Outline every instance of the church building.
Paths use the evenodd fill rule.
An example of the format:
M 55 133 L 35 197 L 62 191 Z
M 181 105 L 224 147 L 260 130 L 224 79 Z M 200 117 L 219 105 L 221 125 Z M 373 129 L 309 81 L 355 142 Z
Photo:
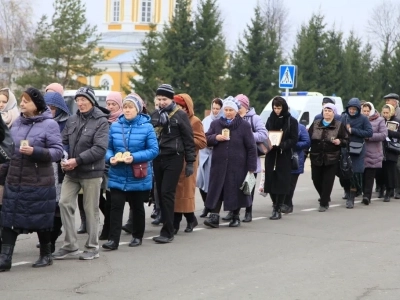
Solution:
M 129 76 L 134 76 L 132 65 L 141 47 L 141 43 L 144 38 L 146 33 L 150 30 L 150 24 L 157 24 L 157 30 L 162 30 L 164 24 L 172 19 L 176 4 L 176 0 L 104 0 L 105 10 L 105 22 L 101 28 L 102 38 L 98 45 L 104 47 L 109 54 L 106 60 L 95 64 L 95 67 L 106 69 L 100 76 L 95 76 L 83 79 L 82 82 L 104 90 L 123 91 L 123 86 L 129 86 Z

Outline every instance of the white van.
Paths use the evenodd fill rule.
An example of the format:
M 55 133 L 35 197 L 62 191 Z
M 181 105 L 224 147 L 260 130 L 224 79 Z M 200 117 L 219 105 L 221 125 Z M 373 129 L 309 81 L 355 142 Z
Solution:
M 289 92 L 288 98 L 283 91 L 282 95 L 286 100 L 291 111 L 292 110 L 297 110 L 299 114 L 298 122 L 302 124 L 308 128 L 312 123 L 316 115 L 320 114 L 322 111 L 322 100 L 325 96 L 322 94 L 318 92 L 297 92 Z M 260 116 L 265 123 L 266 123 L 271 113 L 272 109 L 272 98 L 265 107 Z M 335 105 L 337 109 L 337 113 L 340 114 L 343 112 L 343 105 L 341 97 L 331 96 L 326 96 L 330 98 L 335 100 Z
M 71 113 L 71 114 L 75 114 L 77 110 L 77 107 L 75 101 L 75 95 L 77 91 L 78 90 L 65 90 L 63 96 L 69 109 Z M 94 90 L 97 102 L 98 102 L 99 106 L 106 107 L 106 99 L 110 91 L 104 90 Z

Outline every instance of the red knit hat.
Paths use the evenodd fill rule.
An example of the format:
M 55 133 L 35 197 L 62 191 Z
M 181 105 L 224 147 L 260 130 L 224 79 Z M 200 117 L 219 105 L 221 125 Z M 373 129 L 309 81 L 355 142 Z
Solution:
M 182 107 L 187 107 L 186 103 L 183 97 L 179 95 L 175 95 L 174 98 L 174 102 Z

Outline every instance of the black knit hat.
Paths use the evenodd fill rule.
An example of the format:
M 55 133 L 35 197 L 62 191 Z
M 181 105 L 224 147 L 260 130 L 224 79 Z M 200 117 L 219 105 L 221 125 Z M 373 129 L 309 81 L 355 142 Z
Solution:
M 93 105 L 94 106 L 98 106 L 98 104 L 95 97 L 95 93 L 93 89 L 89 86 L 85 86 L 78 89 L 75 95 L 75 99 L 80 96 L 87 98 Z
M 166 98 L 173 99 L 174 97 L 174 91 L 171 85 L 167 84 L 163 84 L 159 86 L 156 92 L 156 96 L 158 95 L 168 97 Z
M 324 97 L 322 101 L 322 104 L 331 103 L 331 104 L 335 104 L 335 100 L 331 98 L 327 97 Z
M 41 92 L 37 89 L 33 87 L 29 87 L 28 89 L 23 92 L 28 95 L 35 105 L 38 111 L 40 112 L 45 110 L 47 106 L 43 96 Z
M 390 93 L 390 94 L 384 96 L 383 99 L 391 99 L 400 100 L 399 95 L 394 93 Z

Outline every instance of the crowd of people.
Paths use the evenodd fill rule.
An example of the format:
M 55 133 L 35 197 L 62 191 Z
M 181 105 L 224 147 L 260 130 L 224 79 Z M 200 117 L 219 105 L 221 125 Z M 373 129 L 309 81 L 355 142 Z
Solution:
M 157 88 L 154 102 L 155 110 L 148 113 L 145 101 L 135 92 L 123 98 L 120 92 L 110 92 L 106 100 L 107 107 L 99 107 L 94 90 L 88 86 L 78 89 L 75 96 L 77 112 L 70 112 L 63 98 L 63 86 L 53 82 L 43 92 L 32 87 L 23 91 L 18 109 L 16 97 L 9 88 L 0 89 L 0 142 L 5 144 L 7 133 L 12 137 L 14 152 L 9 160 L 0 165 L 0 182 L 1 238 L 0 271 L 11 270 L 14 249 L 18 235 L 36 232 L 38 237 L 39 258 L 32 266 L 36 268 L 52 265 L 53 261 L 76 255 L 81 260 L 91 260 L 99 257 L 100 240 L 104 240 L 101 249 L 118 250 L 122 230 L 133 235 L 128 247 L 140 247 L 145 231 L 145 203 L 154 204 L 152 225 L 162 224 L 159 235 L 152 239 L 159 244 L 171 243 L 179 231 L 183 216 L 186 220 L 185 233 L 191 233 L 199 223 L 195 213 L 195 194 L 197 186 L 204 203 L 204 209 L 199 217 L 206 218 L 203 224 L 210 228 L 219 228 L 221 208 L 228 213 L 221 219 L 229 222 L 229 227 L 238 227 L 243 222 L 251 222 L 254 195 L 257 190 L 263 195 L 270 194 L 273 206 L 271 220 L 280 220 L 284 214 L 293 213 L 293 197 L 300 174 L 304 173 L 305 161 L 309 155 L 313 183 L 319 195 L 319 212 L 328 211 L 335 176 L 339 176 L 345 194 L 346 208 L 354 208 L 354 198 L 362 194 L 364 204 L 369 206 L 375 179 L 379 195 L 388 203 L 392 197 L 400 198 L 398 169 L 400 130 L 398 95 L 388 94 L 380 115 L 372 103 L 353 98 L 349 101 L 344 112 L 339 116 L 333 99 L 325 97 L 322 102 L 322 114 L 318 115 L 308 129 L 297 121 L 297 111 L 291 111 L 284 97 L 276 96 L 272 102 L 272 112 L 265 124 L 252 107 L 248 97 L 244 94 L 211 100 L 210 115 L 201 121 L 194 113 L 194 102 L 189 94 L 175 94 L 172 85 L 162 84 Z M 340 170 L 341 160 L 350 157 L 352 167 L 350 176 L 343 176 Z M 77 234 L 87 234 L 88 237 L 81 252 Z M 262 186 L 258 189 L 250 183 L 255 177 L 262 175 Z M 130 208 L 128 221 L 123 226 L 123 214 L 126 201 Z M 78 207 L 82 225 L 75 229 L 75 214 Z M 64 232 L 63 246 L 56 250 L 56 242 Z M 272 143 L 268 137 L 273 134 L 280 136 L 279 141 Z M 100 232 L 100 211 L 105 218 Z M 244 184 L 252 185 L 251 191 L 245 192 Z M 245 208 L 244 219 L 240 219 L 241 208 Z

